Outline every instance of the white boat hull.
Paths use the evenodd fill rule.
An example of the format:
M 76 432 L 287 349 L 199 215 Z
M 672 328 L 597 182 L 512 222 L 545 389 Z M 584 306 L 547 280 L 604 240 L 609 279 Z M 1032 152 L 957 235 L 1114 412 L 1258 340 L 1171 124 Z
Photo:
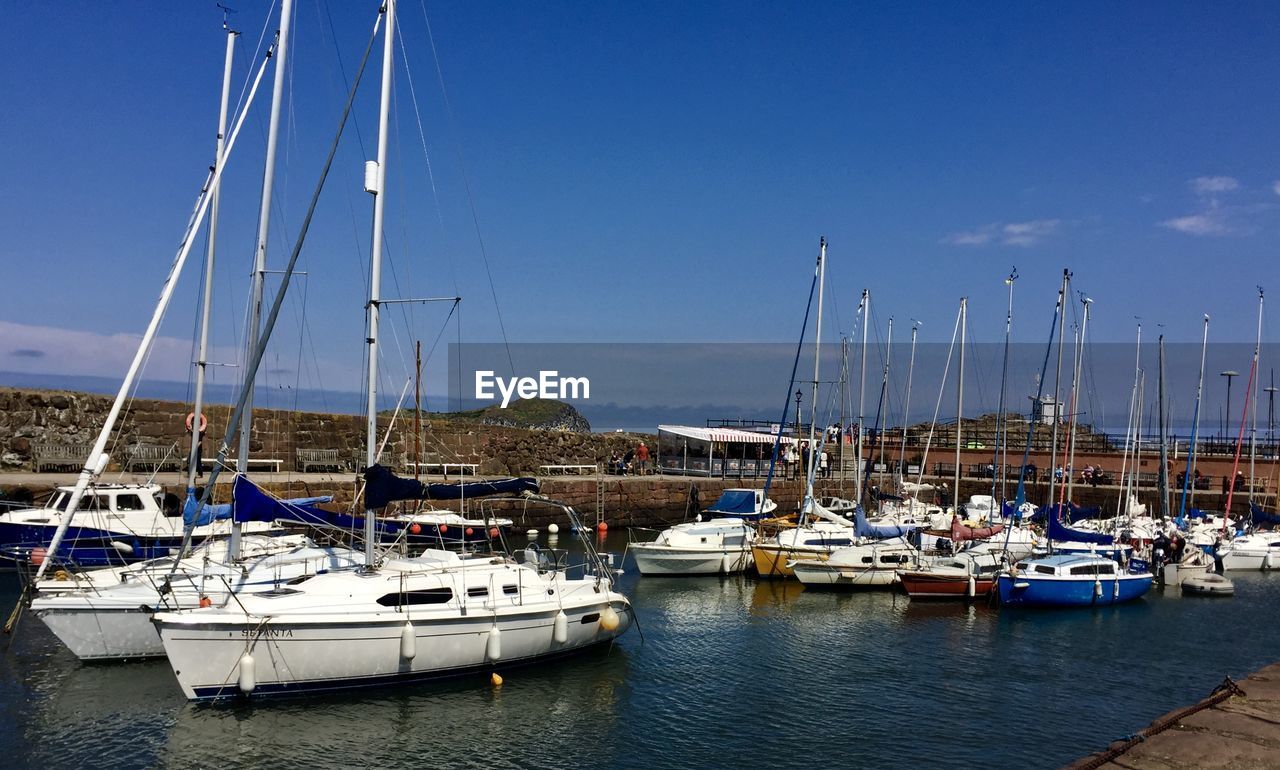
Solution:
M 36 610 L 35 613 L 66 647 L 81 660 L 133 659 L 164 656 L 164 650 L 159 637 L 151 621 L 151 613 L 136 604 L 132 609 L 87 607 L 81 610 L 63 610 L 52 612 Z
M 630 550 L 641 575 L 720 575 L 737 573 L 749 569 L 754 563 L 750 547 L 699 551 L 688 549 L 633 545 Z
M 829 562 L 813 562 L 801 561 L 792 563 L 791 567 L 797 579 L 808 586 L 824 587 L 871 588 L 889 587 L 898 582 L 897 569 L 867 568 L 834 565 Z
M 554 641 L 555 608 L 498 613 L 479 612 L 468 617 L 414 618 L 412 622 L 416 653 L 411 660 L 402 655 L 407 613 L 386 612 L 383 620 L 276 623 L 267 618 L 254 629 L 235 623 L 205 622 L 199 612 L 156 616 L 159 632 L 183 692 L 189 699 L 209 699 L 247 694 L 266 696 L 349 689 L 462 675 L 518 665 L 574 652 L 615 638 L 627 629 L 632 621 L 630 604 L 620 594 L 603 594 L 597 602 L 563 610 L 567 617 L 567 639 L 563 644 Z M 614 630 L 605 630 L 598 617 L 611 604 L 620 621 Z M 500 632 L 500 658 L 490 659 L 490 633 L 496 627 Z M 251 666 L 252 691 L 244 693 L 245 666 Z M 229 645 L 229 637 L 244 640 Z

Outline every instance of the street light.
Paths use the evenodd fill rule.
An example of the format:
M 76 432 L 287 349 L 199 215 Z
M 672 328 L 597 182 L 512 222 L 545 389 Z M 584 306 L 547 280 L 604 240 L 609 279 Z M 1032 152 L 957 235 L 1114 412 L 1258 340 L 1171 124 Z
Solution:
M 794 395 L 796 403 L 796 439 L 799 440 L 801 429 L 801 403 L 803 396 L 803 392 L 798 388 Z
M 1231 389 L 1232 381 L 1235 377 L 1239 376 L 1239 372 L 1232 370 L 1220 372 L 1220 376 L 1227 377 L 1227 388 L 1226 411 L 1222 433 L 1224 438 L 1228 437 L 1228 429 L 1231 423 Z
M 1275 395 L 1278 390 L 1274 383 L 1274 370 L 1272 370 L 1271 377 L 1271 385 L 1263 389 L 1268 395 L 1268 430 L 1269 440 L 1275 442 Z

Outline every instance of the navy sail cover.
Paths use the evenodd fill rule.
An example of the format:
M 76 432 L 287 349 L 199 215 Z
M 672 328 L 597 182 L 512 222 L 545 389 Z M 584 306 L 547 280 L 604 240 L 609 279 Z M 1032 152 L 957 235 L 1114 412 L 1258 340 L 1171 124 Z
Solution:
M 1078 530 L 1069 528 L 1063 524 L 1056 512 L 1059 506 L 1053 506 L 1053 511 L 1050 512 L 1047 530 L 1047 537 L 1051 540 L 1101 545 L 1114 545 L 1114 537 L 1100 533 Z
M 376 464 L 365 470 L 365 506 L 370 509 L 381 508 L 396 500 L 448 500 L 504 494 L 538 493 L 540 483 L 534 478 L 517 478 L 459 483 L 425 483 L 414 479 L 398 477 L 389 468 Z
M 756 513 L 755 494 L 754 490 L 731 489 L 723 491 L 718 499 L 707 509 L 709 512 L 742 515 L 752 515 Z

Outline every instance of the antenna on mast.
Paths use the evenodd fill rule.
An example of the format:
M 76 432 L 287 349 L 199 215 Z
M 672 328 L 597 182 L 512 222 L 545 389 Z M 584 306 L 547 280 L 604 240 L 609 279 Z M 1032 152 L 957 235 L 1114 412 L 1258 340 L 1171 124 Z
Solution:
M 237 11 L 219 2 L 215 6 L 223 12 L 223 25 L 224 30 L 238 34 L 238 31 L 231 28 L 229 24 L 229 19 L 230 15 L 236 13 Z

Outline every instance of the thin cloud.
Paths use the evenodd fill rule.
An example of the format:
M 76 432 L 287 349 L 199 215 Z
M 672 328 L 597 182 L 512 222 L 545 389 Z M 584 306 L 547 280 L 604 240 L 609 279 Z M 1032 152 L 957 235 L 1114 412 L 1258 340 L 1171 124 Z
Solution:
M 20 348 L 12 351 L 8 354 L 12 357 L 20 358 L 37 359 L 45 357 L 46 353 L 42 350 L 27 348 Z
M 1060 229 L 1061 219 L 1041 219 L 1022 222 L 992 223 L 971 230 L 952 233 L 944 237 L 940 242 L 950 245 L 973 246 L 984 246 L 990 244 L 1025 247 L 1032 246 L 1055 234 Z
M 1280 196 L 1280 180 L 1273 183 L 1271 190 Z
M 1196 194 L 1203 195 L 1233 191 L 1239 188 L 1239 181 L 1233 177 L 1225 176 L 1200 176 L 1189 181 L 1189 185 Z
M 1221 236 L 1231 234 L 1231 229 L 1226 223 L 1224 214 L 1221 209 L 1212 209 L 1203 213 L 1187 215 L 1166 220 L 1159 223 L 1162 227 L 1186 234 L 1200 236 Z

